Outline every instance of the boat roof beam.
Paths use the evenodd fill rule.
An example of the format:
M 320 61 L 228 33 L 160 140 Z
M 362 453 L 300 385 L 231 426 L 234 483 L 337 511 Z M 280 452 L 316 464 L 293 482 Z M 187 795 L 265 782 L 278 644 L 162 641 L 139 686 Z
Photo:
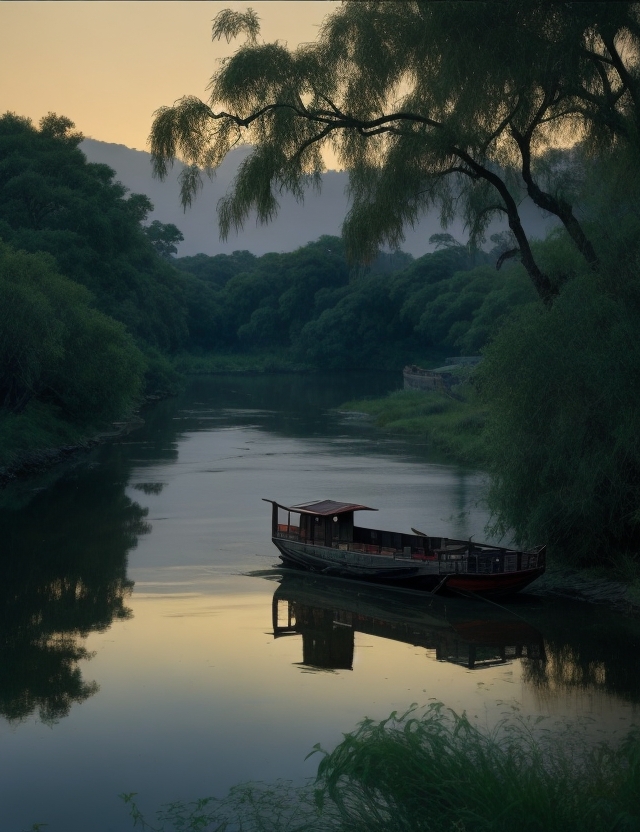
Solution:
M 271 503 L 286 511 L 317 516 L 332 516 L 355 511 L 364 510 L 377 511 L 377 509 L 359 504 L 339 502 L 330 500 L 311 501 L 306 503 L 290 506 L 286 506 L 268 498 L 263 498 L 264 501 Z

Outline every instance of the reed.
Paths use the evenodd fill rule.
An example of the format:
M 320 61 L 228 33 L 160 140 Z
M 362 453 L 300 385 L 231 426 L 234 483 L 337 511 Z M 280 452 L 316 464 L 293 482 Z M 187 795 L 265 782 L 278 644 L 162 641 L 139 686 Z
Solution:
M 321 761 L 318 772 L 318 793 L 338 806 L 342 826 L 355 832 L 391 829 L 406 832 L 441 830 L 532 832 L 625 830 L 640 829 L 640 737 L 634 732 L 617 747 L 601 742 L 590 746 L 580 726 L 567 725 L 551 730 L 542 723 L 516 716 L 504 720 L 493 731 L 485 732 L 474 726 L 465 715 L 460 716 L 437 704 L 418 716 L 414 711 L 379 722 L 367 720 Z
M 158 814 L 156 826 L 147 823 L 138 810 L 132 795 L 124 795 L 135 823 L 155 832 L 322 832 L 541 832 L 636 832 L 640 829 L 640 734 L 636 728 L 620 743 L 589 742 L 585 726 L 571 724 L 549 727 L 539 719 L 527 719 L 513 713 L 492 730 L 483 730 L 439 703 L 420 711 L 414 708 L 399 716 L 396 712 L 381 722 L 366 719 L 330 753 L 317 746 L 312 753 L 322 754 L 316 779 L 298 787 L 286 782 L 244 784 L 233 788 L 226 798 L 166 805 Z

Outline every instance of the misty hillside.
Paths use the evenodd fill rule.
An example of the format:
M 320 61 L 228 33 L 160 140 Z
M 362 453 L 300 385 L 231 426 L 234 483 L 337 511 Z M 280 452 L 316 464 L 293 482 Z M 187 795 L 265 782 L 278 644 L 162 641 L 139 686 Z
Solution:
M 347 173 L 330 171 L 323 175 L 323 186 L 320 194 L 310 189 L 302 206 L 289 194 L 283 194 L 277 219 L 267 225 L 260 225 L 250 218 L 240 233 L 232 233 L 225 243 L 219 239 L 215 204 L 229 189 L 239 164 L 246 155 L 246 149 L 238 149 L 231 152 L 220 166 L 214 180 L 204 179 L 204 186 L 191 208 L 184 213 L 179 200 L 178 165 L 164 183 L 152 178 L 150 154 L 121 145 L 86 139 L 80 144 L 89 161 L 107 164 L 116 171 L 117 179 L 133 192 L 147 194 L 156 208 L 148 219 L 174 224 L 180 229 L 185 238 L 178 251 L 178 256 L 194 255 L 200 252 L 211 255 L 245 249 L 257 255 L 272 251 L 281 252 L 291 251 L 325 234 L 338 236 L 349 204 L 346 193 Z M 437 212 L 424 218 L 416 228 L 407 228 L 407 238 L 402 248 L 417 258 L 434 248 L 427 243 L 431 235 L 442 231 Z M 530 210 L 522 212 L 525 225 L 535 236 L 544 236 L 547 224 L 532 205 Z M 459 240 L 464 242 L 466 235 L 460 223 L 456 222 L 447 230 Z

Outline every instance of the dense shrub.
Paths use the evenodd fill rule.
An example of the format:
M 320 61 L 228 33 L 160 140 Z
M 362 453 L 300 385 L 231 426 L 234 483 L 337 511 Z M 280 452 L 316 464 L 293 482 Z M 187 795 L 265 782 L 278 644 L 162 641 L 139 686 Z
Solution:
M 613 552 L 638 552 L 640 545 L 640 438 L 638 412 L 640 397 L 640 347 L 637 336 L 640 320 L 640 294 L 637 286 L 629 285 L 624 296 L 615 296 L 591 274 L 584 274 L 567 283 L 550 311 L 536 304 L 526 307 L 503 329 L 487 350 L 485 361 L 477 373 L 477 384 L 490 409 L 487 439 L 492 478 L 489 496 L 498 531 L 514 529 L 520 542 L 549 542 L 557 551 L 584 563 L 592 563 Z
M 0 243 L 0 408 L 7 413 L 20 414 L 34 398 L 55 406 L 70 420 L 81 423 L 96 423 L 116 417 L 136 402 L 141 391 L 145 361 L 124 326 L 93 308 L 91 295 L 86 289 L 58 273 L 50 255 L 17 252 Z

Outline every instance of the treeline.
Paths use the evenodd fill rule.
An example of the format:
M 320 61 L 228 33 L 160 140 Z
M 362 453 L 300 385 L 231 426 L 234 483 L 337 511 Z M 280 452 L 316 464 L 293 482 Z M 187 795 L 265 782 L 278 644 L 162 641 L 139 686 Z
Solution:
M 39 447 L 65 444 L 125 413 L 140 401 L 142 393 L 169 387 L 177 377 L 166 357 L 185 343 L 187 331 L 183 294 L 170 265 L 158 254 L 142 225 L 152 207 L 146 195 L 127 194 L 125 187 L 114 181 L 114 171 L 104 165 L 88 164 L 78 145 L 82 139 L 69 119 L 51 114 L 42 119 L 38 129 L 27 119 L 8 113 L 0 118 L 0 464 L 16 464 L 24 453 Z
M 405 253 L 382 253 L 366 268 L 349 268 L 341 238 L 326 236 L 289 254 L 269 254 L 257 258 L 245 252 L 209 257 L 203 254 L 176 259 L 173 265 L 195 278 L 188 297 L 191 348 L 217 351 L 286 350 L 292 361 L 303 367 L 337 369 L 396 368 L 420 356 L 479 352 L 511 308 L 535 300 L 535 295 L 520 268 L 512 266 L 496 272 L 495 265 L 498 249 L 488 253 L 469 250 L 446 235 L 441 235 L 442 248 L 415 261 Z
M 179 378 L 172 363 L 177 354 L 243 353 L 254 354 L 274 352 L 285 356 L 285 366 L 307 369 L 389 368 L 442 352 L 478 352 L 507 310 L 532 298 L 531 289 L 517 268 L 494 269 L 500 246 L 490 253 L 468 250 L 447 235 L 439 235 L 440 250 L 416 260 L 403 252 L 381 253 L 366 268 L 349 265 L 341 238 L 323 237 L 291 253 L 271 253 L 258 258 L 245 250 L 219 256 L 172 257 L 182 236 L 176 226 L 145 222 L 153 206 L 145 195 L 128 193 L 108 166 L 88 163 L 78 146 L 82 138 L 68 118 L 49 113 L 36 127 L 27 119 L 8 112 L 0 122 L 0 464 L 12 463 L 28 448 L 65 442 L 127 412 L 145 395 L 173 390 Z
M 398 368 L 409 362 L 437 361 L 445 354 L 486 354 L 474 380 L 476 395 L 489 415 L 482 439 L 492 477 L 489 497 L 498 531 L 514 530 L 522 543 L 545 541 L 582 562 L 599 561 L 603 554 L 624 558 L 633 570 L 640 545 L 640 349 L 637 334 L 640 329 L 640 184 L 633 150 L 603 149 L 596 164 L 572 151 L 569 183 L 598 257 L 597 270 L 583 259 L 562 229 L 533 244 L 536 258 L 552 282 L 556 298 L 549 309 L 540 302 L 522 266 L 514 259 L 495 265 L 509 245 L 509 238 L 492 237 L 492 251 L 469 250 L 445 234 L 437 236 L 438 250 L 415 260 L 401 252 L 380 254 L 367 268 L 349 265 L 340 238 L 323 237 L 291 253 L 173 257 L 181 235 L 174 226 L 145 222 L 152 207 L 146 195 L 129 194 L 106 165 L 89 164 L 78 147 L 81 137 L 68 119 L 49 114 L 36 129 L 30 121 L 9 113 L 0 119 L 0 465 L 12 464 L 30 449 L 64 444 L 129 411 L 147 394 L 170 391 L 178 381 L 173 359 L 185 355 L 279 353 L 287 367 L 305 369 Z

